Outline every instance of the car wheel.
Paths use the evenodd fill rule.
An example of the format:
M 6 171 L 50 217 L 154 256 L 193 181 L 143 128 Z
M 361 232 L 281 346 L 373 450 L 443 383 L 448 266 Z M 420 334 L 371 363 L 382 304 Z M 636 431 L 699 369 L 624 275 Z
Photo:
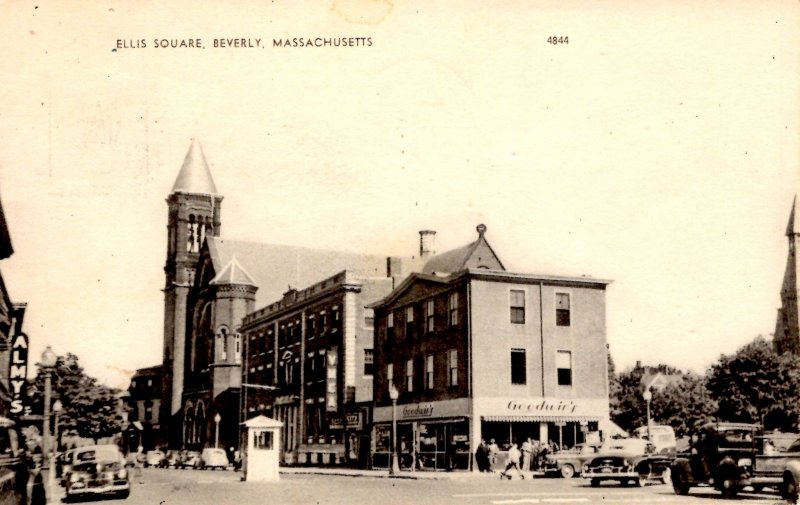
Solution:
M 798 499 L 798 488 L 797 483 L 791 473 L 784 474 L 783 481 L 781 487 L 781 496 L 790 503 L 797 503 Z
M 734 479 L 726 478 L 721 481 L 720 486 L 720 490 L 723 497 L 728 498 L 732 498 L 737 495 L 739 490 L 735 484 Z
M 600 485 L 600 480 L 598 479 L 591 479 L 590 483 L 591 487 L 599 487 Z
M 119 498 L 123 499 L 127 499 L 128 498 L 130 494 L 130 490 L 128 489 L 122 491 L 118 493 Z
M 638 487 L 643 487 L 647 484 L 648 476 L 645 474 L 640 474 L 638 478 L 634 482 L 635 486 Z
M 671 477 L 672 484 L 674 492 L 678 495 L 686 495 L 689 493 L 690 485 L 688 481 L 687 477 L 683 471 L 677 470 Z
M 573 466 L 570 464 L 566 464 L 561 467 L 560 472 L 562 477 L 566 479 L 568 479 L 573 478 L 575 474 L 575 470 Z

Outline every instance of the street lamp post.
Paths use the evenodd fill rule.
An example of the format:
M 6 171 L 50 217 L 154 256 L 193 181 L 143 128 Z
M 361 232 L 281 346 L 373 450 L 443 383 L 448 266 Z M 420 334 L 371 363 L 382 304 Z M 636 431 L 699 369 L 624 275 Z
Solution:
M 59 415 L 63 407 L 61 401 L 57 399 L 53 404 L 52 409 L 54 421 L 52 443 L 52 447 L 49 470 L 50 474 L 51 483 L 55 483 L 55 475 L 56 471 L 55 466 L 55 461 L 57 457 L 59 449 Z
M 219 424 L 221 420 L 221 416 L 218 412 L 214 417 L 215 427 L 215 448 L 218 448 L 219 442 Z
M 50 403 L 52 394 L 51 389 L 51 376 L 57 360 L 57 357 L 49 345 L 48 345 L 41 355 L 41 363 L 45 384 L 43 412 L 43 458 L 46 458 L 48 465 L 48 484 L 51 491 L 55 483 L 55 460 L 50 453 L 51 447 L 49 419 L 50 415 Z M 48 500 L 52 493 L 48 492 Z
M 651 422 L 650 403 L 652 399 L 652 393 L 649 388 L 643 393 L 643 397 L 646 402 L 647 410 L 647 433 L 648 441 L 652 444 L 651 429 Z
M 389 395 L 392 402 L 392 417 L 391 458 L 390 475 L 395 475 L 399 473 L 399 467 L 397 455 L 397 434 L 396 411 L 397 400 L 399 396 L 399 392 L 394 384 L 390 384 Z

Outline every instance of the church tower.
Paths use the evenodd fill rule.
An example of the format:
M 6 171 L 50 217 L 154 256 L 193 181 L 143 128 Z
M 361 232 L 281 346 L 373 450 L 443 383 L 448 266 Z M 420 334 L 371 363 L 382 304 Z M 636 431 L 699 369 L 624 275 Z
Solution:
M 800 244 L 800 223 L 797 206 L 797 198 L 796 196 L 792 206 L 786 231 L 786 235 L 788 239 L 788 255 L 781 293 L 782 306 L 778 311 L 774 341 L 777 352 L 781 353 L 788 352 L 800 353 L 800 314 L 798 310 L 798 295 L 800 288 L 798 281 L 798 260 L 797 251 Z
M 201 246 L 206 236 L 219 236 L 221 204 L 223 197 L 218 194 L 202 149 L 197 141 L 193 140 L 167 200 L 168 208 L 168 239 L 166 263 L 164 268 L 166 280 L 163 292 L 165 301 L 162 394 L 161 423 L 162 431 L 177 424 L 169 421 L 180 413 L 184 383 L 186 335 L 187 296 L 193 284 Z M 175 434 L 169 434 L 169 439 L 173 438 Z

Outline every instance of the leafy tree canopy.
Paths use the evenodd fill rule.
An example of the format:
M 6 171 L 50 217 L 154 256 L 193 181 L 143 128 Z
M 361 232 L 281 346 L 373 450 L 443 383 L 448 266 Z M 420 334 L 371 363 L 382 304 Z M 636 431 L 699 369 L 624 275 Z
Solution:
M 65 356 L 59 356 L 51 376 L 53 403 L 57 398 L 62 404 L 62 410 L 58 416 L 61 436 L 78 436 L 95 440 L 114 435 L 121 430 L 122 420 L 118 406 L 117 395 L 119 391 L 99 383 L 97 379 L 87 375 L 80 365 L 78 356 L 68 352 Z M 43 413 L 44 379 L 44 370 L 40 363 L 36 364 L 37 371 L 36 376 L 29 389 L 29 395 L 32 411 L 38 414 Z

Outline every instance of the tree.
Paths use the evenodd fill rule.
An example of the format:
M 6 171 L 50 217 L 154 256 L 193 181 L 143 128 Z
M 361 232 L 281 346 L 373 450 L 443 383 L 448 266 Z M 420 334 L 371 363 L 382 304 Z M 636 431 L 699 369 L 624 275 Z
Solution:
M 76 355 L 68 353 L 64 356 L 59 356 L 51 376 L 53 400 L 58 399 L 62 404 L 62 410 L 59 415 L 60 436 L 79 436 L 96 441 L 100 438 L 111 436 L 120 432 L 122 424 L 122 420 L 118 407 L 117 395 L 118 391 L 99 383 L 96 378 L 87 375 L 81 366 Z M 37 362 L 37 373 L 28 393 L 33 413 L 43 414 L 44 376 L 43 367 Z
M 721 355 L 717 363 L 712 366 L 708 373 L 708 388 L 719 403 L 717 414 L 720 420 L 761 423 L 765 429 L 779 429 L 792 432 L 798 428 L 798 415 L 800 411 L 800 400 L 796 394 L 800 389 L 800 370 L 790 354 L 778 355 L 771 343 L 759 335 L 750 343 L 740 348 L 733 355 Z

